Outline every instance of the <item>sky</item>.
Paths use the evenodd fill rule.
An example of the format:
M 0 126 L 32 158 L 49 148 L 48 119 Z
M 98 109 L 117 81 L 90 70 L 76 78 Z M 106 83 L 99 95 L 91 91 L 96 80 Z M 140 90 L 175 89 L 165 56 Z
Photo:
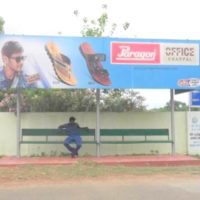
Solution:
M 117 23 L 118 27 L 113 37 L 120 37 L 156 39 L 192 39 L 200 40 L 200 30 L 198 20 L 200 19 L 199 4 L 199 0 L 125 0 L 121 1 L 113 0 L 75 0 L 71 1 L 63 0 L 52 0 L 48 1 L 36 0 L 0 0 L 0 15 L 5 21 L 4 29 L 6 34 L 27 35 L 53 35 L 74 36 L 81 36 L 80 31 L 82 28 L 82 18 L 95 19 L 102 13 L 102 4 L 106 4 L 108 6 L 107 11 L 110 24 Z M 147 99 L 145 103 L 150 108 L 163 106 L 170 98 L 170 90 L 136 90 Z M 181 94 L 175 96 L 175 100 L 189 103 L 189 94 Z M 125 32 L 121 27 L 124 22 L 130 22 L 130 28 Z M 73 14 L 74 9 L 79 11 L 79 16 L 76 18 Z

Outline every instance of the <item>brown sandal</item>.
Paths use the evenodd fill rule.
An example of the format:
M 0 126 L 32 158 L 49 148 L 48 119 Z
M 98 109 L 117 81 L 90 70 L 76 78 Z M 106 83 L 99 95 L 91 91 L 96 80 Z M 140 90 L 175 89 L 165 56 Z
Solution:
M 111 85 L 111 81 L 110 80 L 108 71 L 104 69 L 101 63 L 101 61 L 105 61 L 106 57 L 105 54 L 96 54 L 92 48 L 92 46 L 88 43 L 85 42 L 80 45 L 80 51 L 83 56 L 84 57 L 89 71 L 93 79 L 97 82 L 101 84 L 106 86 Z

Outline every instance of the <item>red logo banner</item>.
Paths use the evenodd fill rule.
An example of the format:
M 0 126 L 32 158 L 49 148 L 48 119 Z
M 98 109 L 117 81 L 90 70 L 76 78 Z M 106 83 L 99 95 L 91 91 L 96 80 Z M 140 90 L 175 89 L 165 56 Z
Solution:
M 112 42 L 111 45 L 111 63 L 114 64 L 160 64 L 160 44 L 148 43 L 138 43 L 116 42 Z

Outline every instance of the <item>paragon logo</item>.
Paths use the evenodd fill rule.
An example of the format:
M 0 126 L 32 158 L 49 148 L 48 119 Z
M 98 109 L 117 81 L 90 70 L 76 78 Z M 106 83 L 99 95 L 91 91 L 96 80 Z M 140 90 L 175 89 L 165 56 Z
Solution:
M 149 51 L 150 52 L 146 51 L 148 52 L 142 51 L 131 51 L 131 50 L 130 46 L 120 46 L 121 52 L 118 54 L 116 59 L 119 60 L 127 59 L 128 60 L 136 60 L 140 61 L 141 59 L 141 61 L 146 60 L 150 61 L 155 60 L 156 53 L 155 50 L 153 52 Z
M 159 44 L 147 43 L 126 43 L 112 42 L 111 45 L 111 63 L 114 64 L 160 64 L 160 46 Z

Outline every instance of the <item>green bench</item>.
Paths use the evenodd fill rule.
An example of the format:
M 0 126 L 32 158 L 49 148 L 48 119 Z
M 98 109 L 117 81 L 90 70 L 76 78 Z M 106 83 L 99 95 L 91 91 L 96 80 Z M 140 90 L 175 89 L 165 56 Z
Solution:
M 151 143 L 164 143 L 173 144 L 173 140 L 171 139 L 170 138 L 169 130 L 167 129 L 101 129 L 100 132 L 100 144 L 139 144 L 146 143 L 144 144 Z M 64 140 L 64 139 L 67 135 L 67 132 L 63 130 L 55 129 L 22 129 L 20 144 L 63 144 Z M 97 144 L 97 143 L 95 135 L 95 130 L 93 129 L 81 129 L 81 135 L 83 142 L 83 144 Z M 62 139 L 58 139 L 62 137 L 60 136 L 64 137 Z
M 101 139 L 101 144 L 129 144 L 134 143 L 132 144 L 141 143 L 172 143 L 174 142 L 170 139 L 169 130 L 167 129 L 101 129 L 101 135 L 102 141 Z M 118 140 L 113 140 L 113 137 L 117 138 L 118 136 Z M 108 141 L 108 137 L 111 137 L 110 139 Z M 136 139 L 132 139 L 136 137 L 138 138 Z
M 20 144 L 63 144 L 64 142 L 64 138 L 67 137 L 67 133 L 65 130 L 61 129 L 22 129 Z M 86 138 L 87 137 L 89 139 L 83 140 L 83 143 L 88 144 L 95 144 L 95 130 L 93 129 L 87 129 L 83 128 L 85 129 L 81 129 L 81 134 L 82 138 Z M 63 137 L 62 141 L 57 139 L 60 138 Z M 37 137 L 37 139 L 34 138 Z
M 171 151 L 172 153 L 173 145 L 173 141 L 170 137 L 169 130 L 167 129 L 101 129 L 101 137 L 100 144 L 149 144 L 147 143 L 151 144 L 155 143 L 160 144 L 170 144 L 171 146 Z

